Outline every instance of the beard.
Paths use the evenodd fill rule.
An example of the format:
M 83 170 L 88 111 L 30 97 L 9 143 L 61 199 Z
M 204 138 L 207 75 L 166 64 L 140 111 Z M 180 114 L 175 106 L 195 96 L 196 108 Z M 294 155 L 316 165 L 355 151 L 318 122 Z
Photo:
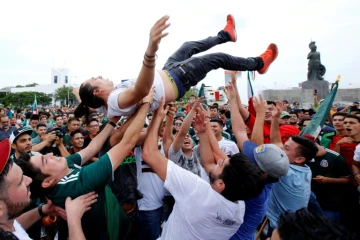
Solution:
M 23 213 L 24 209 L 30 205 L 30 199 L 27 200 L 22 202 L 12 202 L 11 200 L 7 199 L 5 200 L 4 200 L 6 204 L 8 211 L 8 218 L 9 220 L 14 219 L 18 217 Z

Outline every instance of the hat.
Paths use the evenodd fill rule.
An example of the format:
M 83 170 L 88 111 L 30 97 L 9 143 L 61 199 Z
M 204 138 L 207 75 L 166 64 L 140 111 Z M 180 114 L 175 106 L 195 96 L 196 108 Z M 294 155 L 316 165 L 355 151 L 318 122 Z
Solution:
M 15 129 L 10 136 L 10 143 L 13 144 L 16 140 L 19 137 L 24 134 L 28 134 L 31 135 L 33 130 L 28 128 L 22 128 L 18 129 Z
M 4 140 L 0 142 L 0 174 L 1 174 L 4 168 L 8 161 L 11 151 L 10 143 L 9 139 L 4 139 Z
M 61 128 L 55 127 L 51 127 L 47 129 L 46 132 L 47 133 L 49 133 L 57 130 L 61 131 Z
M 280 118 L 281 119 L 285 117 L 291 117 L 289 113 L 285 111 L 282 111 L 282 115 L 281 113 Z
M 278 178 L 287 174 L 289 167 L 289 160 L 285 152 L 278 147 L 277 145 L 271 144 L 264 144 L 259 146 L 253 150 L 254 157 L 261 170 L 268 174 L 270 176 L 276 178 Z

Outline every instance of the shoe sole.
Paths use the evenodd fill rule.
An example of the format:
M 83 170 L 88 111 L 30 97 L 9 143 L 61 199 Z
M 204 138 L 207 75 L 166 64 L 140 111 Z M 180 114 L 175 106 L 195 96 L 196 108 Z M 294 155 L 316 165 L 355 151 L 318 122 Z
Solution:
M 237 37 L 236 26 L 235 20 L 232 14 L 229 14 L 228 17 L 230 17 L 232 21 L 234 26 L 235 40 L 232 42 L 236 42 L 237 41 Z
M 275 45 L 276 49 L 276 54 L 271 63 L 263 73 L 258 73 L 261 74 L 265 74 L 268 70 L 270 66 L 276 59 L 278 55 L 278 50 L 277 46 L 278 45 L 272 44 Z

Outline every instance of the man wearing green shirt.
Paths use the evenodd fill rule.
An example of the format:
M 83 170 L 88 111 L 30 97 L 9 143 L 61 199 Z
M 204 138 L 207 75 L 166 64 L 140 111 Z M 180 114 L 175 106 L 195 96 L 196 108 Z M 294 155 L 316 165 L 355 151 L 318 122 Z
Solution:
M 107 185 L 113 180 L 113 173 L 126 157 L 135 144 L 141 132 L 145 118 L 150 106 L 149 104 L 141 104 L 137 113 L 131 125 L 127 129 L 121 142 L 114 146 L 108 153 L 104 155 L 97 161 L 84 167 L 80 167 L 83 165 L 98 152 L 107 138 L 113 130 L 115 124 L 111 123 L 106 126 L 91 142 L 88 147 L 79 152 L 65 158 L 61 157 L 55 157 L 51 153 L 44 155 L 40 154 L 24 160 L 20 164 L 25 173 L 33 179 L 33 184 L 47 193 L 47 197 L 55 204 L 64 208 L 66 197 L 75 198 L 87 192 L 94 191 L 98 194 L 98 200 L 82 218 L 82 225 L 86 239 L 124 239 L 130 227 L 126 217 L 119 206 L 115 197 Z M 148 103 L 152 101 L 153 92 L 142 100 Z

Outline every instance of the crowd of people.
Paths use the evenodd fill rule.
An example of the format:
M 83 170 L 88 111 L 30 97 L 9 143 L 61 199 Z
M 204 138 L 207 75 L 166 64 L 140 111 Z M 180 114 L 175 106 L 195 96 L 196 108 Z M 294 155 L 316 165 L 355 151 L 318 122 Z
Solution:
M 359 232 L 357 217 L 360 213 L 360 115 L 359 102 L 343 108 L 333 105 L 327 120 L 318 136 L 299 133 L 310 123 L 322 101 L 314 90 L 314 105 L 312 109 L 302 109 L 297 102 L 290 104 L 285 100 L 266 101 L 260 96 L 254 98 L 253 107 L 242 103 L 237 87 L 236 72 L 231 73 L 231 81 L 224 89 L 228 102 L 224 105 L 204 104 L 202 97 L 191 96 L 184 107 L 177 102 L 189 88 L 203 79 L 209 71 L 219 68 L 237 71 L 257 71 L 263 75 L 276 58 L 278 51 L 275 44 L 270 44 L 267 50 L 258 57 L 245 59 L 221 53 L 204 55 L 200 57 L 192 56 L 219 44 L 237 40 L 234 18 L 228 14 L 226 27 L 215 36 L 200 41 L 184 43 L 169 59 L 162 70 L 155 70 L 156 54 L 161 39 L 168 35 L 163 31 L 169 27 L 167 16 L 159 19 L 151 30 L 149 45 L 144 55 L 143 65 L 137 80 L 130 80 L 116 86 L 109 80 L 99 77 L 86 80 L 75 93 L 80 104 L 68 107 L 42 107 L 38 110 L 3 108 L 0 112 L 0 239 L 128 239 L 132 240 L 179 239 L 293 239 L 357 239 Z

